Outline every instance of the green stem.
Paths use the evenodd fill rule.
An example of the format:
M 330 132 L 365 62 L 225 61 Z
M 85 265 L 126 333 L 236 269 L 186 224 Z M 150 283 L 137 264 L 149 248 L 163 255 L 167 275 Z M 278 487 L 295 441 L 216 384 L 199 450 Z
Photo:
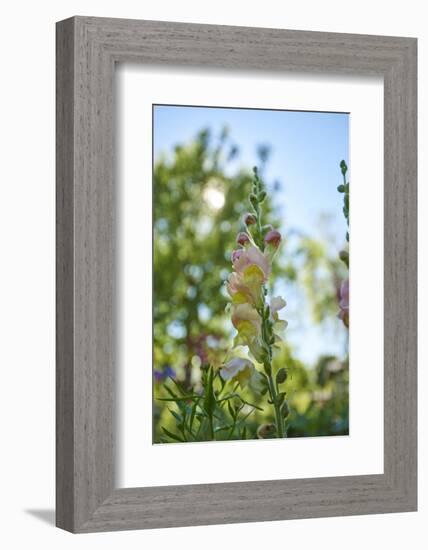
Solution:
M 272 346 L 269 340 L 269 333 L 266 325 L 267 321 L 262 313 L 262 339 L 268 349 L 268 356 L 264 362 L 265 371 L 268 379 L 268 387 L 271 400 L 274 408 L 277 438 L 284 438 L 284 426 L 279 403 L 277 399 L 278 391 L 272 372 Z M 265 305 L 265 301 L 263 298 L 263 312 Z
M 214 426 L 213 415 L 211 414 L 209 414 L 209 421 L 210 439 L 211 441 L 215 440 L 214 433 Z
M 267 356 L 264 361 L 265 370 L 268 380 L 268 387 L 270 398 L 274 408 L 277 438 L 284 438 L 284 423 L 282 418 L 280 405 L 277 398 L 279 392 L 272 374 L 272 359 L 273 353 L 271 341 L 272 333 L 271 325 L 269 325 L 269 313 L 266 315 L 266 308 L 265 289 L 263 285 L 261 295 L 262 306 L 257 310 L 261 318 L 262 338 L 264 344 L 267 351 Z M 256 226 L 257 236 L 256 242 L 262 251 L 264 251 L 264 246 L 262 226 L 262 208 L 260 202 L 257 201 L 254 208 L 256 214 L 257 222 Z M 258 198 L 262 190 L 262 184 L 255 169 L 255 179 L 254 192 Z
M 277 396 L 278 394 L 275 385 L 271 370 L 271 366 L 269 365 L 270 370 L 270 374 L 267 375 L 268 379 L 268 385 L 270 397 L 274 407 L 275 419 L 277 438 L 284 438 L 284 430 L 283 421 L 280 408 L 277 401 Z

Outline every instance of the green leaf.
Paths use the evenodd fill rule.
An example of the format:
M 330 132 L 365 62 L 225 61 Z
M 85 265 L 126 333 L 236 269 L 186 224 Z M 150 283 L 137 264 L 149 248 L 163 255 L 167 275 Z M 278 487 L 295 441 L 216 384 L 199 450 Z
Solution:
M 168 407 L 168 409 L 172 416 L 176 419 L 178 423 L 182 423 L 183 422 L 183 418 L 179 414 Z
M 198 403 L 199 402 L 195 402 L 192 407 L 189 422 L 190 430 L 192 431 L 193 424 L 195 416 Z
M 260 411 L 263 411 L 263 408 L 248 401 L 243 399 L 241 396 L 240 399 L 244 404 L 254 408 Z
M 234 427 L 235 424 L 233 423 L 231 424 L 220 426 L 215 428 L 214 431 L 216 433 L 223 431 L 228 430 Z
M 208 369 L 205 389 L 204 408 L 208 415 L 212 415 L 214 410 L 214 406 L 215 400 L 213 386 L 213 368 L 211 367 Z
M 176 399 L 180 396 L 178 396 L 166 385 L 163 386 L 165 390 L 166 390 L 169 395 L 175 399 Z
M 187 401 L 197 399 L 201 398 L 200 397 L 200 396 L 196 394 L 191 394 L 193 395 L 189 395 L 181 397 L 175 396 L 176 397 L 166 398 L 156 398 L 157 401 L 162 401 L 169 402 L 173 401 L 178 403 L 179 402 Z
M 186 391 L 184 389 L 179 383 L 179 382 L 174 379 L 175 378 L 170 377 L 169 378 L 171 381 L 176 387 L 180 393 L 182 395 L 186 395 Z
M 184 440 L 177 435 L 171 432 L 164 427 L 162 426 L 161 428 L 166 435 L 172 439 L 179 442 L 184 442 Z

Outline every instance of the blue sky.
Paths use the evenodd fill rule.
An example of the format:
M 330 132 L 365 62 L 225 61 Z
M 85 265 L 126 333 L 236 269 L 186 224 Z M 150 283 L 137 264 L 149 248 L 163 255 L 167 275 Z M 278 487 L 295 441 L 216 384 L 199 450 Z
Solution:
M 282 221 L 281 231 L 285 232 L 291 227 L 313 236 L 320 236 L 320 217 L 327 215 L 329 219 L 328 231 L 336 241 L 331 252 L 336 254 L 343 245 L 346 226 L 342 212 L 343 196 L 337 192 L 337 187 L 341 182 L 339 163 L 343 158 L 349 165 L 349 115 L 344 113 L 328 113 L 174 106 L 154 106 L 154 156 L 171 151 L 176 144 L 191 141 L 202 128 L 209 128 L 214 136 L 219 136 L 223 127 L 228 126 L 231 140 L 239 146 L 240 155 L 229 168 L 231 174 L 241 166 L 250 168 L 258 163 L 257 148 L 260 144 L 270 145 L 271 153 L 264 174 L 267 182 L 280 181 L 280 192 L 276 196 Z M 335 331 L 325 327 L 314 328 L 307 313 L 299 326 L 290 330 L 289 336 L 301 359 L 312 362 L 321 353 L 340 353 L 343 349 L 343 343 Z M 287 301 L 293 306 L 293 296 L 287 296 Z

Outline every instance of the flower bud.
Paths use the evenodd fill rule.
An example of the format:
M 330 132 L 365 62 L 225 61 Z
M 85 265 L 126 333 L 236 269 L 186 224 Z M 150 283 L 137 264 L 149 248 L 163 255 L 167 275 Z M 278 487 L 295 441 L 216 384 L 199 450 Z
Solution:
M 247 213 L 244 217 L 244 223 L 248 226 L 253 225 L 257 223 L 257 219 L 255 215 L 250 213 Z
M 265 234 L 264 241 L 266 245 L 270 245 L 276 250 L 278 247 L 281 241 L 281 235 L 278 231 L 274 230 L 270 230 L 266 235 Z
M 289 406 L 287 401 L 284 401 L 284 402 L 281 409 L 281 413 L 283 417 L 283 418 L 287 418 L 290 412 Z
M 257 430 L 257 435 L 258 439 L 264 439 L 268 437 L 275 432 L 275 428 L 274 424 L 261 424 Z
M 280 406 L 284 403 L 285 399 L 285 392 L 281 392 L 283 393 L 279 393 L 276 397 L 275 402 L 278 406 Z
M 276 376 L 276 380 L 277 384 L 281 384 L 285 382 L 287 378 L 287 372 L 285 368 L 281 368 L 277 373 Z
M 244 246 L 250 243 L 250 240 L 248 234 L 244 232 L 242 232 L 238 234 L 236 242 L 242 246 Z
M 339 254 L 340 259 L 344 262 L 347 267 L 349 268 L 349 252 L 342 250 Z

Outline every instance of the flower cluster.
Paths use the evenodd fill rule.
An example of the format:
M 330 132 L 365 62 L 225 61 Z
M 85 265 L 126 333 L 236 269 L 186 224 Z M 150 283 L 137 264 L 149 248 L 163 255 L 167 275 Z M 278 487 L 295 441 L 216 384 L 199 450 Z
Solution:
M 339 306 L 340 310 L 337 317 L 342 321 L 345 326 L 349 329 L 349 278 L 342 282 L 339 291 Z M 339 193 L 343 194 L 344 198 L 343 207 L 343 212 L 348 226 L 349 228 L 349 208 L 350 186 L 349 180 L 347 180 L 347 174 L 348 168 L 346 163 L 343 159 L 340 164 L 340 167 L 343 179 L 343 183 L 337 187 Z M 342 250 L 339 255 L 340 258 L 349 270 L 349 250 Z M 349 231 L 346 232 L 346 241 L 349 242 Z
M 231 256 L 233 270 L 227 281 L 227 290 L 231 299 L 231 317 L 232 323 L 237 332 L 234 342 L 234 349 L 246 345 L 254 361 L 264 365 L 265 371 L 269 372 L 272 359 L 272 346 L 279 341 L 278 331 L 285 328 L 287 323 L 279 318 L 278 312 L 287 304 L 281 297 L 272 297 L 268 303 L 266 285 L 272 270 L 272 261 L 281 243 L 281 234 L 270 226 L 261 226 L 261 204 L 267 196 L 255 168 L 255 177 L 250 201 L 253 211 L 244 216 L 245 231 L 239 233 L 237 237 L 238 248 L 233 251 Z M 235 356 L 222 367 L 221 374 L 224 379 L 236 379 L 242 384 L 249 380 L 254 369 L 253 362 Z

